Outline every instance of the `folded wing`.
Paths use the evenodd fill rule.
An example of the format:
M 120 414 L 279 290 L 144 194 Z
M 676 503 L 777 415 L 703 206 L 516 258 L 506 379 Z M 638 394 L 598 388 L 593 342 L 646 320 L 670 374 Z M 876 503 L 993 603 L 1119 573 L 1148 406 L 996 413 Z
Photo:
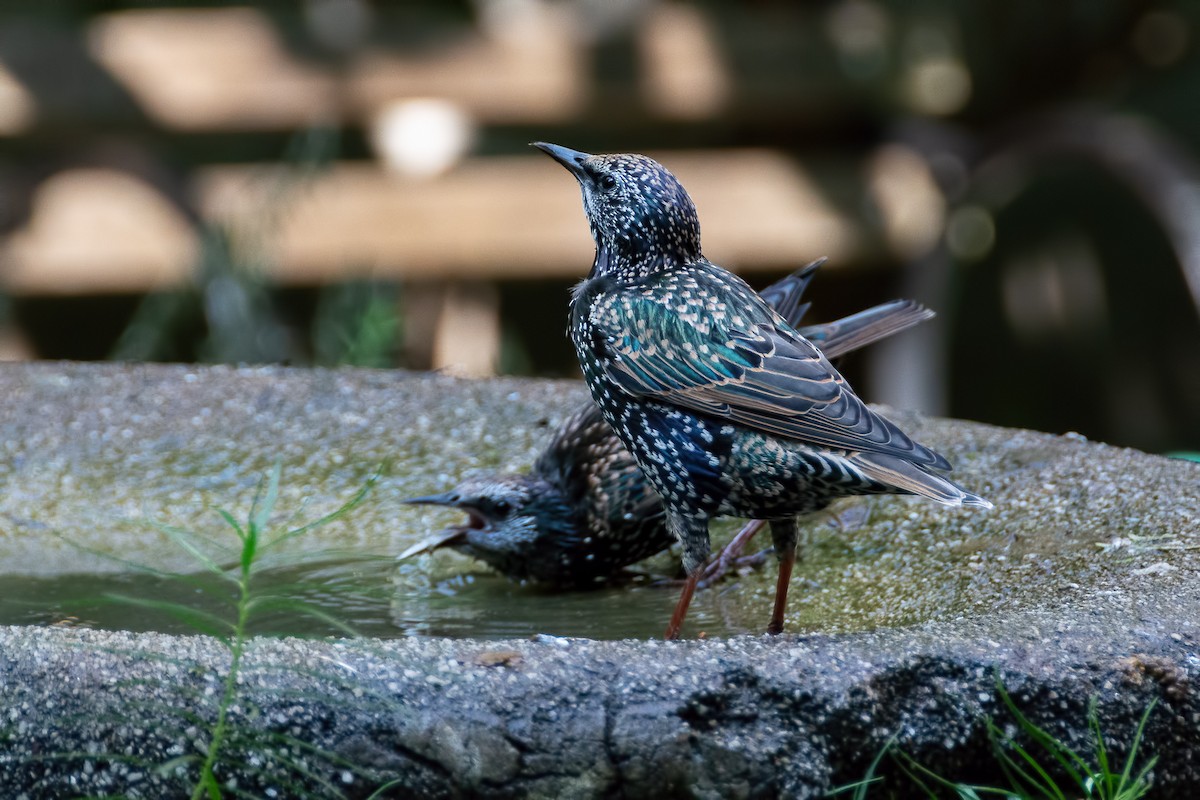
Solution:
M 591 313 L 592 322 L 605 336 L 611 356 L 604 365 L 609 378 L 630 395 L 656 399 L 734 422 L 751 429 L 815 445 L 855 452 L 869 452 L 899 458 L 923 467 L 950 469 L 944 457 L 917 443 L 862 402 L 822 354 L 738 280 L 724 275 L 713 284 L 706 284 L 716 301 L 738 312 L 722 316 L 726 324 L 699 326 L 689 309 L 681 310 L 671 293 L 642 290 L 606 298 Z

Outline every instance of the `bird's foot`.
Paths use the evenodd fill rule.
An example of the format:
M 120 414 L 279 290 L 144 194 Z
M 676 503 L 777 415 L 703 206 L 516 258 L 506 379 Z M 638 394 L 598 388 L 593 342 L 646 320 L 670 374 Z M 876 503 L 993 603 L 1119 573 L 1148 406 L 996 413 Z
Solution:
M 732 571 L 739 571 L 744 567 L 756 567 L 765 562 L 765 551 L 749 556 L 742 556 L 749 543 L 766 523 L 760 520 L 752 520 L 744 526 L 710 563 L 705 567 L 700 580 L 700 587 L 707 587 L 714 584 Z
M 698 588 L 706 589 L 716 584 L 732 574 L 738 574 L 744 571 L 760 569 L 768 560 L 768 556 L 774 551 L 770 548 L 748 555 L 728 555 L 723 551 L 705 567 L 698 583 Z
M 752 520 L 743 527 L 717 555 L 713 560 L 704 567 L 697 581 L 697 588 L 709 588 L 724 579 L 727 575 L 749 569 L 757 569 L 765 563 L 770 549 L 749 555 L 743 555 L 748 544 L 766 523 L 760 520 Z M 680 585 L 681 581 L 673 579 L 655 581 L 654 586 L 671 586 Z

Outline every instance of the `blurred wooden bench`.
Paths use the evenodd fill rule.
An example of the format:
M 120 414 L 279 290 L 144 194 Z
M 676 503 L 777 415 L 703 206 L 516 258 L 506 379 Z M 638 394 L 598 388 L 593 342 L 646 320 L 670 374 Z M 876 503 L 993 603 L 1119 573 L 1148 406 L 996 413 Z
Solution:
M 239 261 L 269 264 L 266 278 L 281 285 L 319 285 L 361 278 L 437 284 L 432 296 L 427 285 L 421 303 L 441 303 L 448 320 L 491 313 L 491 325 L 436 324 L 435 366 L 469 359 L 468 371 L 480 371 L 499 347 L 498 320 L 479 284 L 512 279 L 583 277 L 590 265 L 592 249 L 575 182 L 549 159 L 533 153 L 527 156 L 472 158 L 440 178 L 416 179 L 395 176 L 374 163 L 337 163 L 315 174 L 283 165 L 230 165 L 199 168 L 192 181 L 193 202 L 205 223 L 227 231 Z M 37 188 L 28 224 L 0 243 L 0 290 L 12 295 L 58 295 L 161 291 L 186 282 L 199 254 L 199 231 L 164 197 L 139 179 L 113 169 L 84 169 L 59 172 Z M 774 152 L 750 151 L 654 153 L 678 173 L 700 207 L 707 254 L 722 263 L 741 270 L 790 269 L 821 253 L 841 262 L 852 259 L 858 224 L 832 207 L 798 164 Z
M 392 174 L 377 162 L 340 162 L 314 174 L 287 164 L 201 165 L 182 178 L 189 196 L 183 209 L 136 175 L 113 166 L 62 169 L 33 187 L 28 220 L 0 240 L 0 291 L 17 296 L 153 292 L 184 284 L 199 256 L 201 228 L 214 225 L 231 235 L 236 254 L 269 266 L 268 279 L 283 285 L 320 285 L 364 277 L 405 282 L 424 309 L 409 308 L 409 318 L 425 320 L 434 364 L 465 363 L 469 371 L 486 371 L 500 345 L 495 281 L 581 277 L 590 265 L 591 247 L 575 185 L 552 161 L 533 154 L 469 158 L 438 178 L 418 179 Z M 287 42 L 278 18 L 251 8 L 138 9 L 96 15 L 76 36 L 81 53 L 60 55 L 73 39 L 55 33 L 56 58 L 87 59 L 99 66 L 80 80 L 116 82 L 145 118 L 97 102 L 71 123 L 84 128 L 108 110 L 124 125 L 153 126 L 157 135 L 284 131 L 322 122 L 362 129 L 391 101 L 417 96 L 444 97 L 480 125 L 525 125 L 559 132 L 597 112 L 597 91 L 605 118 L 642 126 L 652 120 L 706 119 L 735 106 L 742 116 L 813 114 L 812 83 L 785 77 L 735 97 L 711 16 L 690 6 L 653 7 L 632 29 L 641 75 L 629 85 L 594 87 L 587 45 L 564 7 L 531 3 L 518 15 L 429 32 L 422 47 L 363 47 L 326 60 L 298 54 Z M 774 151 L 689 151 L 653 153 L 678 174 L 699 204 L 707 254 L 738 270 L 786 270 L 822 254 L 841 264 L 856 258 L 864 240 L 857 216 L 837 209 L 801 164 Z M 52 84 L 29 90 L 20 83 L 21 73 L 55 80 L 55 70 L 0 71 L 7 86 L 0 99 L 16 98 L 6 135 L 37 130 L 39 91 L 59 96 Z M 754 37 L 739 33 L 743 49 Z

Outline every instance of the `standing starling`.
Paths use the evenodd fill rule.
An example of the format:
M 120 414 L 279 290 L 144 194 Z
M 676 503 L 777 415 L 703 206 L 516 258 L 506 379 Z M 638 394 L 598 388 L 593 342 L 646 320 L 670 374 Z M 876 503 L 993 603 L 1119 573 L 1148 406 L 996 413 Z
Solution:
M 694 203 L 675 177 L 657 162 L 636 154 L 591 155 L 556 145 L 536 143 L 577 178 L 596 252 L 590 274 L 572 291 L 570 335 L 594 401 L 665 503 L 667 528 L 681 543 L 687 580 L 665 636 L 676 639 L 710 550 L 709 521 L 718 514 L 767 520 L 781 568 L 768 633 L 781 632 L 798 531 L 797 515 L 821 509 L 840 496 L 891 493 L 918 494 L 948 505 L 991 505 L 935 472 L 951 468 L 944 457 L 911 439 L 895 425 L 867 407 L 814 344 L 795 330 L 741 279 L 703 258 Z
M 583 587 L 615 577 L 627 566 L 668 548 L 675 540 L 666 527 L 661 499 L 648 485 L 638 467 L 593 403 L 587 402 L 561 425 L 527 474 L 487 474 L 466 479 L 449 492 L 411 499 L 410 503 L 452 506 L 468 512 L 468 523 L 448 529 L 404 551 L 400 559 L 446 546 L 483 561 L 508 577 L 564 587 Z M 803 327 L 800 331 L 832 358 L 897 332 L 934 315 L 913 301 L 895 300 L 830 323 Z M 766 288 L 761 295 L 793 325 L 798 325 L 810 305 L 800 298 L 824 259 L 814 262 Z M 705 578 L 714 579 L 732 562 L 759 526 L 752 522 L 709 569 Z

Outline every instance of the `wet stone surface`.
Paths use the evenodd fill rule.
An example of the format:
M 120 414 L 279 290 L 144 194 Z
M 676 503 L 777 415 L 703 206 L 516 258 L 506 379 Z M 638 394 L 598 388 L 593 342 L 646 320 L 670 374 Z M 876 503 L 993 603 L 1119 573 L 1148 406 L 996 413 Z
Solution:
M 472 381 L 403 372 L 204 368 L 182 366 L 37 364 L 3 366 L 0 390 L 6 398 L 0 466 L 0 563 L 5 574 L 22 577 L 129 572 L 126 560 L 159 569 L 196 570 L 195 560 L 156 526 L 176 526 L 223 542 L 233 539 L 217 509 L 245 518 L 261 482 L 277 460 L 282 464 L 280 496 L 271 522 L 279 530 L 318 518 L 352 497 L 381 465 L 385 475 L 353 514 L 284 544 L 294 555 L 391 556 L 461 516 L 459 512 L 402 504 L 409 497 L 447 489 L 468 471 L 527 469 L 550 430 L 587 397 L 576 381 Z M 947 509 L 917 498 L 889 497 L 847 500 L 805 521 L 788 622 L 792 631 L 850 632 L 1103 596 L 1113 602 L 1148 585 L 1185 582 L 1200 560 L 1200 525 L 1194 465 L 1057 436 L 891 414 L 904 428 L 949 456 L 960 482 L 994 501 L 995 510 Z M 673 600 L 671 591 L 622 590 L 552 601 L 536 590 L 513 586 L 470 559 L 446 551 L 396 567 L 395 633 L 380 619 L 373 636 L 422 632 L 489 637 L 541 633 L 608 638 L 654 635 Z M 698 597 L 693 632 L 758 633 L 765 623 L 774 587 L 770 565 Z M 666 556 L 652 563 L 658 573 L 674 570 L 678 560 Z M 382 584 L 392 567 L 377 567 L 371 575 Z M 714 527 L 717 542 L 733 528 L 728 522 Z M 423 629 L 421 617 L 442 621 Z
M 1184 796 L 1200 777 L 1200 707 L 1196 700 L 1200 538 L 1200 467 L 1079 439 L 893 413 L 902 427 L 955 463 L 957 480 L 995 503 L 993 511 L 949 510 L 910 497 L 847 501 L 807 520 L 785 637 L 740 636 L 670 644 L 646 640 L 661 628 L 673 593 L 634 588 L 563 600 L 505 584 L 455 554 L 383 570 L 401 595 L 437 594 L 440 577 L 466 572 L 520 600 L 523 622 L 480 639 L 255 640 L 232 724 L 243 747 L 286 732 L 317 748 L 308 782 L 317 794 L 365 796 L 373 785 L 398 778 L 395 795 L 810 796 L 859 779 L 887 739 L 949 776 L 982 781 L 992 769 L 984 720 L 1004 717 L 995 692 L 997 675 L 1034 721 L 1087 751 L 1087 702 L 1094 697 L 1112 748 L 1121 753 L 1147 703 L 1157 697 L 1145 749 L 1160 756 L 1155 796 Z M 394 372 L 39 364 L 1 367 L 0 570 L 15 579 L 122 572 L 121 558 L 164 569 L 189 569 L 188 558 L 154 523 L 223 536 L 217 507 L 245 514 L 264 474 L 283 463 L 277 523 L 309 521 L 347 501 L 383 463 L 385 473 L 367 500 L 343 520 L 286 543 L 296 557 L 318 550 L 387 557 L 456 516 L 402 505 L 403 498 L 445 489 L 467 469 L 524 469 L 546 436 L 585 396 L 576 382 L 474 381 Z M 64 792 L 171 796 L 185 778 L 152 767 L 198 749 L 208 734 L 183 712 L 208 718 L 229 654 L 211 639 L 40 627 L 0 628 L 0 783 L 38 797 Z M 757 632 L 768 617 L 774 573 L 770 566 L 704 593 L 688 632 Z M 397 612 L 393 635 L 447 629 L 415 625 L 424 611 L 462 614 L 456 635 L 472 637 L 472 604 L 495 607 L 495 596 L 466 593 Z M 228 767 L 226 777 L 254 796 L 302 775 L 258 746 L 256 759 Z M 601 611 L 573 630 L 571 603 Z M 526 637 L 547 631 L 584 638 Z

